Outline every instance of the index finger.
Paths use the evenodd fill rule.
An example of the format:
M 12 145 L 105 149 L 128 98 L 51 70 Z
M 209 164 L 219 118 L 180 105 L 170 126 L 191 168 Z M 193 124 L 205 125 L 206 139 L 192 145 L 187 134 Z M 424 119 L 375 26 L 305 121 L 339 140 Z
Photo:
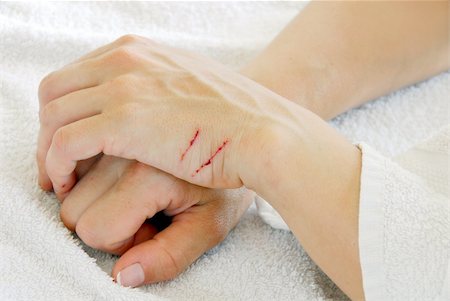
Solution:
M 105 145 L 112 145 L 106 141 L 113 141 L 115 136 L 117 123 L 112 123 L 110 118 L 105 118 L 104 114 L 100 114 L 92 117 L 80 120 L 65 126 L 57 130 L 54 135 L 46 159 L 46 169 L 51 180 L 56 194 L 62 195 L 68 192 L 72 188 L 76 181 L 75 172 L 77 161 L 87 159 L 95 156 L 105 150 Z

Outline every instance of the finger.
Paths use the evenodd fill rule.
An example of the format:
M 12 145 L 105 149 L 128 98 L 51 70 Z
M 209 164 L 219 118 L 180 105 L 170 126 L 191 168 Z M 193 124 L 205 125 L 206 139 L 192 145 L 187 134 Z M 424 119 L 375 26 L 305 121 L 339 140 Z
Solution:
M 98 48 L 82 56 L 70 64 L 72 64 L 77 63 L 97 57 L 114 49 L 120 46 L 125 45 L 131 45 L 136 43 L 140 41 L 148 40 L 144 38 L 136 35 L 129 34 L 121 37 L 111 43 L 108 44 Z
M 134 246 L 149 240 L 151 239 L 160 231 L 158 227 L 154 225 L 152 219 L 146 221 L 138 230 L 135 235 L 122 242 L 121 244 L 118 244 L 113 248 L 108 249 L 107 252 L 113 254 L 117 255 L 121 255 L 129 249 Z
M 95 87 L 81 90 L 65 95 L 46 104 L 40 111 L 40 117 L 41 127 L 39 133 L 37 155 L 37 159 L 39 170 L 39 183 L 48 188 L 49 179 L 45 169 L 45 158 L 53 136 L 56 130 L 61 127 L 72 122 L 99 114 L 108 98 L 108 89 L 107 84 Z
M 158 232 L 158 231 L 157 227 L 150 223 L 145 222 L 139 229 L 134 236 L 133 246 L 144 242 L 148 240 L 153 238 Z M 125 251 L 129 249 L 129 247 L 122 252 L 117 255 L 122 255 Z
M 79 180 L 83 178 L 100 158 L 104 155 L 101 154 L 98 154 L 97 156 L 84 160 L 78 162 L 75 170 L 76 176 Z
M 82 56 L 68 64 L 69 65 L 75 64 L 92 59 L 102 55 L 108 52 L 116 47 L 116 41 L 102 46 Z
M 61 219 L 65 226 L 72 231 L 74 231 L 78 220 L 88 207 L 104 194 L 117 182 L 129 163 L 128 160 L 107 156 L 103 156 L 81 180 L 77 184 L 64 200 L 61 206 L 60 213 Z
M 51 191 L 52 189 L 52 183 L 50 179 L 45 170 L 45 161 L 43 162 L 40 158 L 40 154 L 38 150 L 36 153 L 36 159 L 38 170 L 38 184 L 41 188 L 42 189 L 46 191 Z
M 139 229 L 134 236 L 133 244 L 126 248 L 122 248 L 121 252 L 113 252 L 114 254 L 121 255 L 131 247 L 142 243 L 148 240 L 153 238 L 156 234 L 166 228 L 170 224 L 172 219 L 166 216 L 162 212 L 155 215 L 155 216 L 145 222 Z
M 99 84 L 100 80 L 95 69 L 87 68 L 90 62 L 80 62 L 80 63 L 69 65 L 60 70 L 53 72 L 48 75 L 41 81 L 38 94 L 41 108 L 51 101 L 64 95 L 74 91 L 95 86 Z M 45 154 L 41 148 L 38 148 L 37 159 L 38 159 L 39 179 L 39 185 L 45 190 L 49 190 L 53 187 L 49 177 L 46 173 L 42 158 Z M 90 71 L 82 73 L 78 70 L 87 69 Z
M 133 45 L 140 43 L 154 44 L 153 42 L 143 37 L 135 35 L 125 35 L 113 42 L 97 49 L 83 56 L 71 63 L 58 70 L 47 75 L 41 82 L 39 88 L 39 97 L 41 108 L 50 101 L 77 90 L 95 86 L 109 79 L 117 76 L 118 74 L 114 72 L 113 66 L 118 64 L 122 68 L 124 59 L 129 60 L 128 48 L 133 47 Z M 119 73 L 121 68 L 115 68 Z
M 84 160 L 78 162 L 75 170 L 76 178 L 79 179 L 83 178 L 94 165 L 102 156 L 102 154 L 98 154 L 97 156 Z M 50 179 L 47 175 L 45 171 L 45 162 L 40 161 L 38 157 L 37 159 L 39 172 L 39 178 L 38 183 L 43 190 L 49 191 L 52 189 L 52 185 Z
M 49 102 L 62 96 L 78 90 L 84 89 L 98 85 L 102 82 L 104 82 L 113 77 L 118 72 L 112 72 L 112 70 L 104 70 L 113 65 L 107 60 L 118 62 L 127 57 L 126 51 L 112 51 L 121 46 L 128 45 L 132 45 L 143 41 L 150 42 L 146 39 L 135 35 L 126 35 L 111 43 L 99 48 L 91 52 L 57 71 L 50 73 L 41 81 L 38 92 L 41 109 L 45 107 Z M 39 184 L 43 189 L 48 191 L 52 189 L 52 184 L 45 170 L 45 165 L 42 159 L 45 155 L 42 149 L 38 148 L 39 152 L 37 154 L 39 175 L 38 180 Z M 99 77 L 100 73 L 104 75 Z M 98 63 L 105 63 L 102 65 Z
M 105 194 L 93 203 L 83 214 L 79 219 L 76 225 L 76 232 L 85 243 L 94 248 L 109 252 L 130 239 L 147 219 L 168 206 L 171 201 L 184 200 L 186 208 L 191 205 L 200 195 L 201 188 L 198 189 L 199 193 L 196 195 L 187 188 L 179 189 L 180 185 L 177 184 L 178 179 L 170 176 L 149 166 L 137 162 L 132 165 L 128 166 L 127 171 L 123 174 L 118 182 Z
M 172 279 L 183 271 L 204 253 L 221 242 L 235 225 L 243 211 L 241 209 L 238 216 L 235 211 L 229 209 L 229 200 L 217 200 L 204 205 L 192 207 L 174 217 L 171 225 L 161 232 L 157 234 L 150 240 L 133 247 L 124 253 L 114 266 L 112 274 L 118 283 L 124 286 L 134 287 L 146 284 Z
M 65 195 L 73 186 L 76 180 L 74 171 L 78 160 L 84 160 L 97 155 L 103 151 L 106 154 L 110 154 L 105 150 L 115 139 L 118 129 L 117 123 L 111 122 L 111 118 L 106 118 L 103 113 L 92 117 L 80 120 L 65 126 L 58 129 L 53 136 L 51 144 L 45 160 L 45 167 L 48 175 L 52 181 L 54 190 L 57 195 Z M 126 142 L 122 139 L 116 144 Z
M 49 102 L 72 92 L 96 86 L 102 83 L 102 73 L 98 65 L 89 60 L 77 63 L 68 65 L 61 69 L 53 72 L 49 74 L 41 81 L 38 93 L 40 105 L 40 109 L 46 106 Z
M 149 240 L 153 238 L 158 232 L 157 227 L 150 223 L 146 222 L 140 227 L 134 236 L 132 236 L 122 243 L 117 245 L 112 249 L 110 249 L 106 252 L 117 255 L 121 255 L 134 246 Z
M 137 53 L 134 46 L 122 46 L 110 50 L 98 56 L 68 65 L 59 70 L 53 72 L 48 75 L 41 81 L 38 94 L 41 108 L 51 101 L 64 95 L 80 90 L 100 85 L 129 72 L 136 69 L 136 66 L 142 64 L 141 56 L 135 54 Z

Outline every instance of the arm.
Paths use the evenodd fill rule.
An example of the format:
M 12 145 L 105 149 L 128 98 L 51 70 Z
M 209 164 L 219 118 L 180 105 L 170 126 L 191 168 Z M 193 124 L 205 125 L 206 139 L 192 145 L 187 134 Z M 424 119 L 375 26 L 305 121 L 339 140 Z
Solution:
M 262 53 L 242 69 L 242 73 L 288 99 L 309 109 L 327 120 L 351 108 L 406 85 L 422 80 L 449 68 L 448 6 L 446 2 L 363 2 L 313 2 L 295 18 Z M 311 114 L 293 107 L 289 110 L 299 117 L 300 122 L 288 126 L 270 122 L 261 137 L 265 156 L 252 164 L 263 177 L 252 183 L 251 179 L 243 181 L 269 202 L 281 215 L 311 257 L 333 281 L 353 299 L 359 300 L 364 298 L 358 247 L 358 230 L 360 155 L 359 151 L 330 130 L 321 126 Z M 316 145 L 328 145 L 324 150 Z M 266 162 L 262 170 L 261 161 Z
M 169 47 L 141 37 L 126 36 L 108 45 L 109 50 L 90 59 L 70 65 L 49 75 L 41 84 L 41 103 L 47 103 L 41 112 L 42 137 L 51 137 L 51 144 L 46 156 L 45 165 L 56 194 L 63 197 L 71 191 L 76 179 L 74 172 L 77 162 L 93 157 L 100 153 L 138 161 L 191 183 L 212 188 L 235 188 L 243 185 L 255 191 L 267 200 L 278 210 L 311 257 L 352 298 L 362 297 L 362 291 L 357 242 L 357 225 L 360 153 L 355 147 L 316 115 L 241 75 L 213 61 L 185 51 Z M 128 210 L 114 209 L 123 222 L 114 224 L 121 231 L 115 231 L 106 223 L 98 223 L 96 218 L 86 218 L 82 224 L 91 242 L 117 242 L 134 235 L 147 218 L 170 206 L 173 198 L 169 194 L 166 199 L 157 199 L 149 204 L 120 202 Z M 179 207 L 186 205 L 186 199 L 181 197 Z M 103 207 L 96 212 L 104 212 Z
M 404 2 L 400 1 L 362 2 L 321 2 L 317 1 L 310 4 L 282 31 L 266 49 L 241 70 L 243 74 L 269 88 L 278 94 L 311 110 L 323 118 L 329 119 L 351 108 L 407 85 L 423 80 L 449 68 L 448 1 L 424 1 Z
M 209 60 L 137 37 L 127 36 L 94 53 L 88 60 L 70 65 L 53 73 L 42 82 L 40 90 L 41 101 L 45 106 L 41 114 L 45 137 L 49 137 L 50 146 L 45 163 L 56 192 L 63 194 L 70 190 L 74 182 L 73 172 L 77 162 L 96 155 L 101 152 L 139 161 L 165 171 L 194 184 L 216 188 L 246 186 L 254 190 L 272 204 L 281 214 L 311 257 L 352 299 L 363 299 L 358 248 L 358 220 L 360 151 L 314 114 L 234 73 Z M 397 86 L 393 84 L 403 69 L 399 67 L 392 71 L 388 82 L 382 69 L 375 72 L 380 63 L 371 61 L 366 70 L 364 55 L 357 57 L 362 64 L 355 64 L 354 70 L 344 68 L 356 59 L 342 60 L 342 68 L 329 67 L 331 63 L 336 64 L 340 60 L 319 63 L 311 58 L 320 53 L 320 44 L 316 44 L 316 49 L 312 48 L 302 72 L 289 72 L 287 67 L 278 74 L 267 69 L 265 73 L 273 78 L 291 74 L 293 79 L 304 78 L 304 90 L 295 83 L 284 85 L 293 95 L 299 91 L 316 96 L 306 97 L 300 93 L 297 101 L 326 118 L 370 98 L 409 82 L 399 82 Z M 290 99 L 283 88 L 278 90 L 255 76 L 261 72 L 250 72 L 250 67 L 242 72 Z M 338 54 L 349 52 L 348 57 L 353 55 L 352 48 L 365 42 L 354 42 L 347 50 L 345 45 L 353 40 L 349 39 L 335 48 Z M 199 138 L 184 160 L 181 152 L 197 135 L 197 131 L 201 131 Z M 404 59 L 400 55 L 385 61 L 385 66 L 399 58 Z M 331 107 L 318 100 L 334 99 Z M 280 55 L 280 65 L 296 66 L 283 61 L 284 55 Z M 314 7 L 310 6 L 299 18 L 312 11 Z M 434 72 L 438 72 L 442 66 L 435 64 Z M 172 85 L 161 85 L 161 78 Z M 278 83 L 289 83 L 288 77 Z M 303 57 L 296 52 L 294 58 Z M 328 52 L 322 55 L 329 60 Z M 150 217 L 154 210 L 145 213 Z M 441 18 L 433 17 L 431 23 Z M 419 69 L 427 64 L 414 66 Z M 82 99 L 91 99 L 86 104 Z M 311 72 L 304 71 L 311 67 Z
M 272 111 L 277 112 L 282 107 L 297 117 L 297 121 L 287 122 L 285 117 L 273 118 L 278 113 L 273 113 L 264 124 L 259 133 L 254 134 L 259 144 L 252 146 L 241 159 L 247 163 L 239 173 L 244 184 L 271 204 L 279 213 L 312 259 L 349 297 L 355 300 L 364 300 L 358 244 L 358 222 L 360 175 L 361 171 L 361 155 L 359 150 L 317 116 L 306 110 L 289 102 L 280 100 L 278 104 L 273 106 Z

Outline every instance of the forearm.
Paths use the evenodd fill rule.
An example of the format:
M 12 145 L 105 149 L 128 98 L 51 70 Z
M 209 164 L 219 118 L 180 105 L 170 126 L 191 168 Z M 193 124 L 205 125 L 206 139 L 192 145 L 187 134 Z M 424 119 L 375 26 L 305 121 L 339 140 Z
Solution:
M 449 68 L 448 1 L 433 2 L 429 1 L 405 2 L 401 1 L 361 2 L 329 2 L 312 2 L 282 31 L 266 49 L 241 70 L 243 74 L 269 88 L 278 94 L 307 108 L 327 120 L 351 108 L 404 86 L 427 78 Z
M 242 173 L 242 180 L 247 187 L 254 190 L 278 211 L 310 256 L 329 277 L 351 298 L 357 300 L 364 299 L 358 243 L 358 225 L 361 154 L 357 148 L 313 114 L 294 104 L 298 104 L 325 119 L 331 118 L 346 110 L 406 85 L 422 80 L 449 68 L 448 15 L 448 2 L 313 2 L 293 20 L 263 52 L 241 70 L 243 74 L 284 97 L 273 107 L 265 109 L 269 116 L 263 126 L 254 133 L 259 143 L 246 157 L 249 164 Z
M 247 163 L 241 174 L 243 182 L 272 205 L 281 215 L 309 255 L 328 276 L 347 294 L 355 300 L 362 300 L 363 296 L 358 244 L 358 225 L 359 185 L 361 157 L 359 150 L 317 116 L 287 100 L 280 100 L 271 111 L 276 112 L 267 117 L 253 134 L 257 145 L 241 158 Z M 283 119 L 278 112 L 282 111 L 280 107 L 296 116 L 296 119 L 289 117 Z

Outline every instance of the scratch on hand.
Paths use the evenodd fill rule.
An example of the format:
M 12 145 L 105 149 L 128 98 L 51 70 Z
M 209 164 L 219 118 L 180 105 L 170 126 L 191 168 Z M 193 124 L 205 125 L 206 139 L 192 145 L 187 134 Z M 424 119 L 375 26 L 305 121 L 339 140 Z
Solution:
M 219 146 L 215 153 L 205 162 L 197 169 L 195 171 L 191 176 L 193 177 L 197 174 L 205 167 L 211 164 L 212 162 L 212 161 L 217 154 L 223 150 L 223 149 L 229 141 L 227 138 L 222 144 L 223 145 Z
M 196 140 L 199 134 L 200 130 L 198 128 L 197 130 L 190 142 L 189 145 L 182 154 L 180 158 L 180 160 L 181 162 L 184 158 L 189 149 L 190 149 Z

